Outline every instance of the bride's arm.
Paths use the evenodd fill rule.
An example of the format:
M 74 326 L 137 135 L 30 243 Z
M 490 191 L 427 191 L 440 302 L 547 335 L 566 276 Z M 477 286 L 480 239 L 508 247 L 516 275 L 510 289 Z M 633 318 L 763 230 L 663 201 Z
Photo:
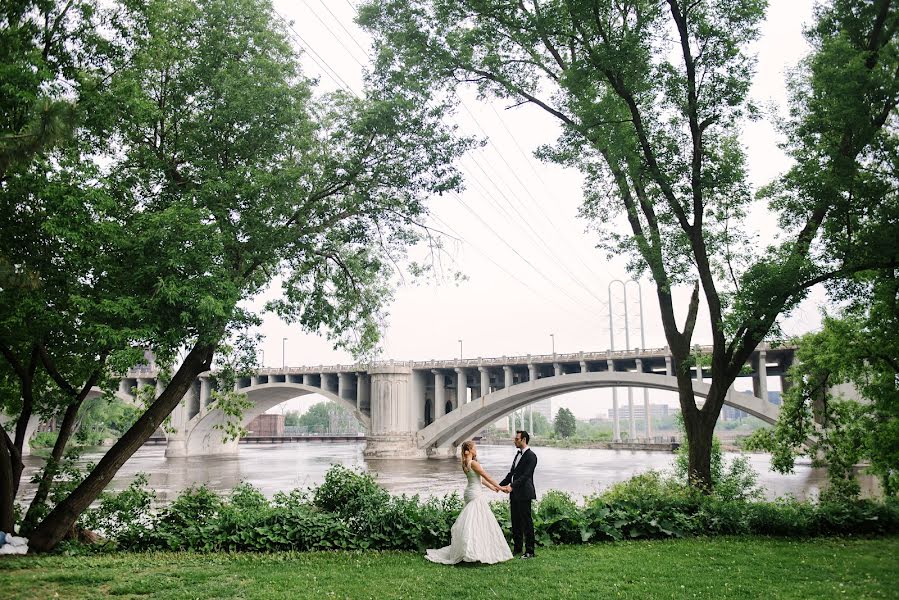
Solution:
M 471 467 L 482 479 L 482 483 L 487 487 L 493 491 L 499 491 L 499 487 L 495 480 L 485 471 L 483 469 L 477 461 L 471 461 Z

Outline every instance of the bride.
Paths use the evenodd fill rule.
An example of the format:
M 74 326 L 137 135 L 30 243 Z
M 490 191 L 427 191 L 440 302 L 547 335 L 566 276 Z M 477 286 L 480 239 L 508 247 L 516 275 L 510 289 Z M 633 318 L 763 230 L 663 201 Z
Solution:
M 483 469 L 477 461 L 477 450 L 473 441 L 469 440 L 462 443 L 462 469 L 466 476 L 468 483 L 464 492 L 464 507 L 451 529 L 451 544 L 441 549 L 427 549 L 426 558 L 433 562 L 445 564 L 455 564 L 462 561 L 492 564 L 512 559 L 513 557 L 502 531 L 485 497 L 481 495 L 481 484 L 494 491 L 500 491 L 498 484 Z

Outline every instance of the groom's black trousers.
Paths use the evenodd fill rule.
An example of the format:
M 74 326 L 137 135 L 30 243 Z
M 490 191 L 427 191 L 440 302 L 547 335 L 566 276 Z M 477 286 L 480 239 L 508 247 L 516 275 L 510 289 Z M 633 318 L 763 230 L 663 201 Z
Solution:
M 524 496 L 524 494 L 514 494 L 510 496 L 513 548 L 514 552 L 520 552 L 522 548 L 522 540 L 524 540 L 524 549 L 526 553 L 534 554 L 535 540 L 534 529 L 531 506 L 532 500 Z

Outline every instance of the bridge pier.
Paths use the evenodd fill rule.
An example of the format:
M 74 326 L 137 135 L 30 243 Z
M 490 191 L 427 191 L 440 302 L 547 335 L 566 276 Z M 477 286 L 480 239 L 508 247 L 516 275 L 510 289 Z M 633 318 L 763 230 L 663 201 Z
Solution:
M 423 402 L 425 398 L 415 398 L 413 392 L 413 375 L 411 367 L 386 364 L 372 367 L 368 371 L 371 383 L 371 427 L 367 437 L 364 456 L 368 458 L 427 458 L 428 454 L 426 450 L 418 447 L 416 435 L 418 430 L 419 401 Z

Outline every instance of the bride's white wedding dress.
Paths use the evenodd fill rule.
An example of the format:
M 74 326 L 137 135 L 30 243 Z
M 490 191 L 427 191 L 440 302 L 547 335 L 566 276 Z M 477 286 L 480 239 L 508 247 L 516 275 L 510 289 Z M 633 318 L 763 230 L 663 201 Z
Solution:
M 430 561 L 443 564 L 455 564 L 462 561 L 492 564 L 512 559 L 513 557 L 502 531 L 489 505 L 488 501 L 481 493 L 482 484 L 479 475 L 472 469 L 466 473 L 468 483 L 464 492 L 465 505 L 451 529 L 451 544 L 443 548 L 426 550 L 426 558 Z

